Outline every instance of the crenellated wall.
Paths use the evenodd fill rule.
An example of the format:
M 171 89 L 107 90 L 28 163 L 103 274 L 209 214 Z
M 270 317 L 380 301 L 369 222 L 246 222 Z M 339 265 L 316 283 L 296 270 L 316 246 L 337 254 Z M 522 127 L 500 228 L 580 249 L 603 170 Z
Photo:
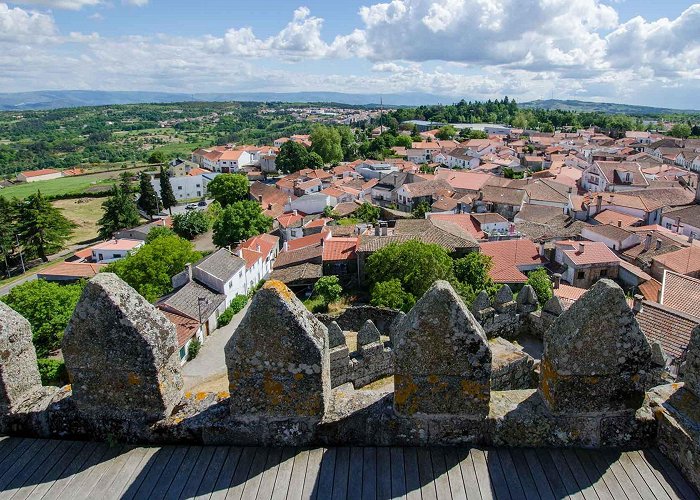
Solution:
M 0 304 L 0 432 L 47 437 L 110 440 L 137 443 L 265 444 L 270 445 L 446 445 L 472 443 L 501 446 L 606 447 L 636 448 L 657 445 L 687 473 L 689 479 L 699 486 L 699 423 L 700 327 L 695 331 L 682 376 L 688 381 L 643 391 L 652 370 L 651 349 L 625 301 L 624 292 L 611 281 L 602 280 L 566 311 L 555 315 L 556 303 L 539 312 L 530 291 L 521 291 L 516 302 L 509 290 L 501 289 L 493 302 L 477 304 L 475 316 L 447 282 L 436 282 L 407 315 L 400 315 L 384 326 L 394 346 L 385 345 L 375 322 L 366 320 L 358 329 L 358 353 L 350 357 L 342 330 L 335 322 L 324 327 L 281 282 L 268 282 L 255 296 L 245 316 L 225 350 L 230 392 L 182 394 L 181 367 L 173 358 L 176 341 L 171 327 L 157 310 L 113 274 L 100 274 L 87 286 L 65 335 L 64 353 L 72 385 L 61 388 L 40 387 L 36 364 L 31 362 L 31 332 L 22 317 Z M 516 325 L 547 324 L 539 386 L 517 390 L 499 390 L 493 375 L 519 379 L 520 364 L 505 372 L 494 360 L 499 351 L 517 352 L 499 340 L 489 341 L 485 327 L 476 318 L 491 318 L 490 307 L 494 317 L 517 318 Z M 393 389 L 355 390 L 384 374 L 394 375 Z M 510 332 L 510 320 L 497 323 Z M 526 356 L 517 361 L 533 368 Z

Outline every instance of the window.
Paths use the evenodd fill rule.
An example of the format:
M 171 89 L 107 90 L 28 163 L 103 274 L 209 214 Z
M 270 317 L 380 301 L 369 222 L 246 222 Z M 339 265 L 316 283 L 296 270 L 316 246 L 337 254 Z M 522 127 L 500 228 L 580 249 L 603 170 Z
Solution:
M 113 256 L 113 258 L 118 259 L 118 258 L 122 258 L 122 255 L 118 253 L 114 253 Z
M 185 358 L 186 354 L 186 350 L 184 345 L 183 347 L 180 348 L 179 352 L 179 356 L 181 360 Z
M 182 186 L 178 186 L 178 190 L 182 190 Z
M 585 277 L 585 272 L 583 271 L 579 271 L 577 274 L 577 279 L 584 279 Z

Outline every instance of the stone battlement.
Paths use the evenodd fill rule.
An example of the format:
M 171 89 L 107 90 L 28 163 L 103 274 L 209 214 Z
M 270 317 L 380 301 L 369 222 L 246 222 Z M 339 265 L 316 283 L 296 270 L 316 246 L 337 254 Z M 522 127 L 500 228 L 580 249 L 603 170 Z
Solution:
M 597 447 L 637 448 L 657 444 L 687 475 L 696 486 L 700 484 L 700 328 L 695 329 L 681 377 L 685 383 L 650 388 L 655 377 L 651 346 L 643 335 L 620 287 L 603 279 L 565 312 L 555 300 L 538 311 L 534 292 L 527 286 L 514 301 L 512 292 L 504 286 L 492 302 L 481 293 L 470 310 L 447 282 L 436 282 L 407 314 L 377 317 L 385 336 L 370 318 L 348 320 L 357 330 L 357 351 L 351 355 L 341 326 L 330 321 L 327 328 L 280 282 L 268 282 L 257 294 L 225 350 L 230 391 L 223 393 L 183 393 L 174 328 L 154 307 L 113 274 L 103 273 L 89 281 L 65 333 L 63 350 L 72 385 L 61 388 L 41 387 L 28 321 L 0 302 L 0 433 L 47 437 L 110 440 L 137 443 L 246 444 L 269 445 L 445 445 L 469 443 L 504 446 Z M 506 344 L 488 338 L 513 336 L 522 330 L 541 336 L 545 345 L 537 388 L 501 391 L 511 378 L 526 378 L 532 363 L 519 357 L 517 377 L 495 360 L 502 352 L 513 354 Z M 393 387 L 382 390 L 358 390 L 362 385 L 393 375 Z

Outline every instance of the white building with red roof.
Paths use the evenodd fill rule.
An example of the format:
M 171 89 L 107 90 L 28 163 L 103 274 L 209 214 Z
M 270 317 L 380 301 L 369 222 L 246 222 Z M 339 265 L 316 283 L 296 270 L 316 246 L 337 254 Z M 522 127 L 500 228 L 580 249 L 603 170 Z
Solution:
M 49 180 L 58 178 L 62 177 L 62 173 L 60 171 L 53 169 L 40 169 L 42 170 L 27 171 L 17 174 L 16 179 L 19 182 L 33 182 L 45 180 Z
M 603 242 L 589 241 L 570 241 L 555 241 L 555 261 L 567 268 L 562 278 L 574 287 L 588 289 L 597 281 L 602 278 L 614 279 L 618 277 L 621 259 Z
M 123 258 L 135 252 L 146 243 L 142 240 L 130 239 L 112 239 L 94 245 L 89 248 L 92 262 L 107 264 Z

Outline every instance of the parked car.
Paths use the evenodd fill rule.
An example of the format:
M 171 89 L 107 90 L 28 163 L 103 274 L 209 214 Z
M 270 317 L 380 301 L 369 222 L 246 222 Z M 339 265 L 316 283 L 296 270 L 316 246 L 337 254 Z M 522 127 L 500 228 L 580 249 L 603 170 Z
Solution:
M 202 201 L 199 201 L 197 205 L 200 207 L 205 207 L 207 206 L 207 202 L 204 200 L 200 200 Z
M 188 210 L 193 210 L 198 208 L 198 205 L 193 203 L 189 203 L 191 204 L 186 205 L 185 209 Z

